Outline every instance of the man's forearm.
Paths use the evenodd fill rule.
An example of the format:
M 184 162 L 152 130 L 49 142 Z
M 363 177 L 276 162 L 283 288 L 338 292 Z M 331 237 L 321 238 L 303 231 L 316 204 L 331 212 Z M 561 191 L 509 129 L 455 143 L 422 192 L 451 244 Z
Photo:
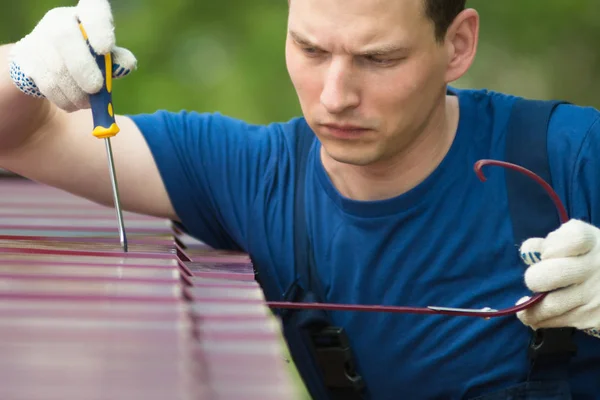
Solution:
M 2 155 L 9 154 L 33 136 L 49 119 L 54 107 L 49 101 L 26 95 L 19 90 L 10 78 L 9 69 L 9 54 L 10 50 L 13 45 L 0 45 L 0 168 L 11 168 L 2 164 Z

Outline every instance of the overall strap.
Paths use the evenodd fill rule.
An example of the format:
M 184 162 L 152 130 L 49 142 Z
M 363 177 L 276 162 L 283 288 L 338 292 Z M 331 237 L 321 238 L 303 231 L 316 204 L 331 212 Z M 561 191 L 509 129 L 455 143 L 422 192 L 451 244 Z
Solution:
M 507 129 L 505 156 L 506 161 L 525 167 L 538 175 L 552 186 L 552 182 L 547 149 L 547 132 L 552 113 L 558 105 L 565 102 L 517 99 L 513 107 Z M 554 204 L 542 188 L 532 182 L 530 178 L 511 170 L 505 172 L 509 211 L 511 217 L 515 242 L 519 246 L 528 238 L 543 237 L 560 226 L 560 221 Z M 541 329 L 533 332 L 529 348 L 529 356 L 531 363 L 530 380 L 544 380 L 567 379 L 569 359 L 577 352 L 572 336 L 576 329 L 568 328 L 556 328 L 554 329 Z
M 311 132 L 299 132 L 293 152 L 295 160 L 293 176 L 295 175 L 293 213 L 293 222 L 294 260 L 293 271 L 294 281 L 281 294 L 280 287 L 272 275 L 273 271 L 269 274 L 260 273 L 261 268 L 255 267 L 255 279 L 260 285 L 268 299 L 279 300 L 294 301 L 298 295 L 300 277 L 305 276 L 308 272 L 308 255 L 307 253 L 309 248 L 305 208 L 305 191 L 306 169 L 307 161 L 311 146 L 314 143 L 315 137 Z M 283 319 L 291 311 L 288 309 L 276 309 L 272 311 Z
M 288 309 L 280 312 L 288 346 L 296 367 L 313 400 L 349 400 L 362 399 L 364 387 L 363 378 L 357 374 L 349 341 L 343 328 L 333 326 L 329 314 L 324 310 L 292 310 Z M 296 153 L 296 177 L 294 199 L 294 280 L 283 296 L 283 300 L 312 303 L 324 301 L 321 285 L 315 273 L 316 267 L 307 227 L 306 212 L 306 180 L 308 155 L 315 138 L 313 132 L 300 132 L 297 142 Z
M 308 237 L 306 218 L 305 198 L 306 194 L 305 186 L 306 180 L 306 168 L 308 156 L 311 147 L 315 140 L 315 136 L 309 132 L 308 133 L 299 135 L 297 143 L 296 160 L 296 181 L 294 197 L 294 254 L 295 258 L 294 267 L 294 275 L 295 279 L 301 279 L 306 276 L 306 284 L 312 287 L 312 275 L 309 266 L 312 256 L 309 256 L 312 252 Z
M 316 268 L 313 249 L 308 232 L 306 216 L 306 176 L 308 156 L 316 137 L 311 131 L 310 133 L 299 136 L 297 144 L 296 179 L 294 198 L 294 271 L 295 283 L 300 286 L 304 286 L 305 291 L 313 293 L 320 301 L 324 301 L 324 292 L 320 281 L 315 273 Z
M 506 161 L 514 163 L 530 170 L 552 185 L 552 181 L 547 152 L 547 131 L 552 111 L 562 102 L 556 101 L 539 101 L 518 99 L 513 107 L 508 125 L 505 154 Z M 543 237 L 560 226 L 560 221 L 555 206 L 544 190 L 521 173 L 506 173 L 506 179 L 509 202 L 509 209 L 512 220 L 514 239 L 519 245 L 528 238 L 535 237 Z

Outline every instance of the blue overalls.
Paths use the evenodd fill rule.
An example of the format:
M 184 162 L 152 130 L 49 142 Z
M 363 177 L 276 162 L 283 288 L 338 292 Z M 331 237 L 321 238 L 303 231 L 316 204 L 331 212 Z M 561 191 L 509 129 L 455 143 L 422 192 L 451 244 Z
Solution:
M 365 383 L 354 367 L 352 351 L 342 328 L 331 325 L 327 312 L 323 310 L 277 310 L 282 320 L 286 339 L 296 366 L 314 400 L 365 399 Z M 539 330 L 532 335 L 529 351 L 531 370 L 527 381 L 497 392 L 475 397 L 470 400 L 503 400 L 507 399 L 548 400 L 571 399 L 568 378 L 568 361 L 576 353 L 576 347 L 572 340 L 574 329 L 568 328 Z M 284 294 L 277 293 L 278 287 L 270 276 L 260 274 L 260 266 L 257 266 L 257 278 L 269 300 L 315 303 L 322 298 L 320 284 L 311 273 L 315 269 L 306 224 L 304 199 L 306 158 L 315 136 L 299 136 L 296 150 L 298 163 L 296 167 L 299 172 L 295 190 L 295 216 L 294 220 L 295 272 L 297 279 Z M 549 119 L 554 109 L 561 102 L 523 100 L 519 98 L 513 107 L 508 127 L 505 159 L 509 162 L 522 166 L 536 173 L 547 182 L 551 183 L 546 148 L 546 135 Z M 554 205 L 543 190 L 532 186 L 528 178 L 520 174 L 507 172 L 506 179 L 510 214 L 513 224 L 515 242 L 520 243 L 531 237 L 544 237 L 560 225 Z M 531 148 L 545 150 L 531 152 Z

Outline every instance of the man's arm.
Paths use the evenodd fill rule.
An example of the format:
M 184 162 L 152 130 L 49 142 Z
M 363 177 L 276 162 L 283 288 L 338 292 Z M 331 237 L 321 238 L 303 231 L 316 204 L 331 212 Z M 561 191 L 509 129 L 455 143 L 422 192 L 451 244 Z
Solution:
M 18 90 L 10 78 L 8 55 L 11 45 L 0 46 L 0 167 L 39 182 L 54 186 L 103 204 L 112 205 L 112 192 L 104 141 L 91 135 L 93 127 L 91 111 L 87 109 L 69 113 L 59 108 L 46 99 L 39 99 L 26 95 Z M 121 132 L 111 139 L 122 207 L 127 210 L 173 219 L 177 219 L 152 155 L 146 142 L 137 126 L 128 117 L 116 116 Z
M 109 0 L 79 0 L 76 6 L 55 8 L 47 12 L 32 31 L 12 46 L 0 48 L 0 167 L 37 181 L 60 188 L 103 204 L 112 205 L 112 191 L 104 140 L 93 137 L 93 118 L 88 97 L 103 87 L 103 75 L 90 49 L 97 54 L 111 54 L 114 68 L 112 74 L 115 79 L 128 75 L 136 66 L 135 56 L 127 49 L 117 46 Z M 180 112 L 176 113 L 161 110 L 154 113 L 115 118 L 121 130 L 111 141 L 123 209 L 180 221 L 191 234 L 210 245 L 221 248 L 246 248 L 248 244 L 249 220 L 257 197 L 266 183 L 270 182 L 279 161 L 285 166 L 283 128 L 279 125 L 259 126 L 215 113 Z

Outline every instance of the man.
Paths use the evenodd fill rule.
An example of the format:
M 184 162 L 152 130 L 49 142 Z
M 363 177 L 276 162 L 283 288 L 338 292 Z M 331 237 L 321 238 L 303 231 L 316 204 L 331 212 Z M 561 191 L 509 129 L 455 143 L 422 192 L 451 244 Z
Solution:
M 315 262 L 315 275 L 324 301 L 334 303 L 474 307 L 484 305 L 509 307 L 529 291 L 553 291 L 539 304 L 515 317 L 484 319 L 409 314 L 332 312 L 332 324 L 345 328 L 369 398 L 507 398 L 519 391 L 538 398 L 589 398 L 600 398 L 600 343 L 591 329 L 600 327 L 600 203 L 599 189 L 600 113 L 594 109 L 561 104 L 554 113 L 548 131 L 548 150 L 554 187 L 568 207 L 571 220 L 546 238 L 533 238 L 523 244 L 521 252 L 538 261 L 527 269 L 513 240 L 502 170 L 489 171 L 490 181 L 481 184 L 471 169 L 478 159 L 503 157 L 505 129 L 515 97 L 492 92 L 448 89 L 448 85 L 465 74 L 475 57 L 479 25 L 478 13 L 459 0 L 291 0 L 286 49 L 287 66 L 305 116 L 287 122 L 258 126 L 217 114 L 159 111 L 152 114 L 116 118 L 122 130 L 113 143 L 122 201 L 125 209 L 178 220 L 189 232 L 214 247 L 246 250 L 259 266 L 259 275 L 276 281 L 281 294 L 294 283 L 294 186 L 304 172 L 307 232 Z M 108 205 L 112 200 L 103 143 L 86 133 L 92 124 L 87 97 L 103 84 L 76 23 L 81 20 L 96 53 L 114 52 L 118 75 L 134 68 L 135 59 L 129 51 L 115 47 L 110 8 L 106 0 L 81 0 L 77 7 L 51 10 L 21 42 L 2 48 L 3 67 L 0 83 L 0 167 Z M 530 382 L 527 349 L 531 328 L 575 327 L 578 355 L 571 360 L 569 381 Z M 296 170 L 296 141 L 315 135 L 303 171 Z M 45 98 L 24 95 L 40 92 Z

